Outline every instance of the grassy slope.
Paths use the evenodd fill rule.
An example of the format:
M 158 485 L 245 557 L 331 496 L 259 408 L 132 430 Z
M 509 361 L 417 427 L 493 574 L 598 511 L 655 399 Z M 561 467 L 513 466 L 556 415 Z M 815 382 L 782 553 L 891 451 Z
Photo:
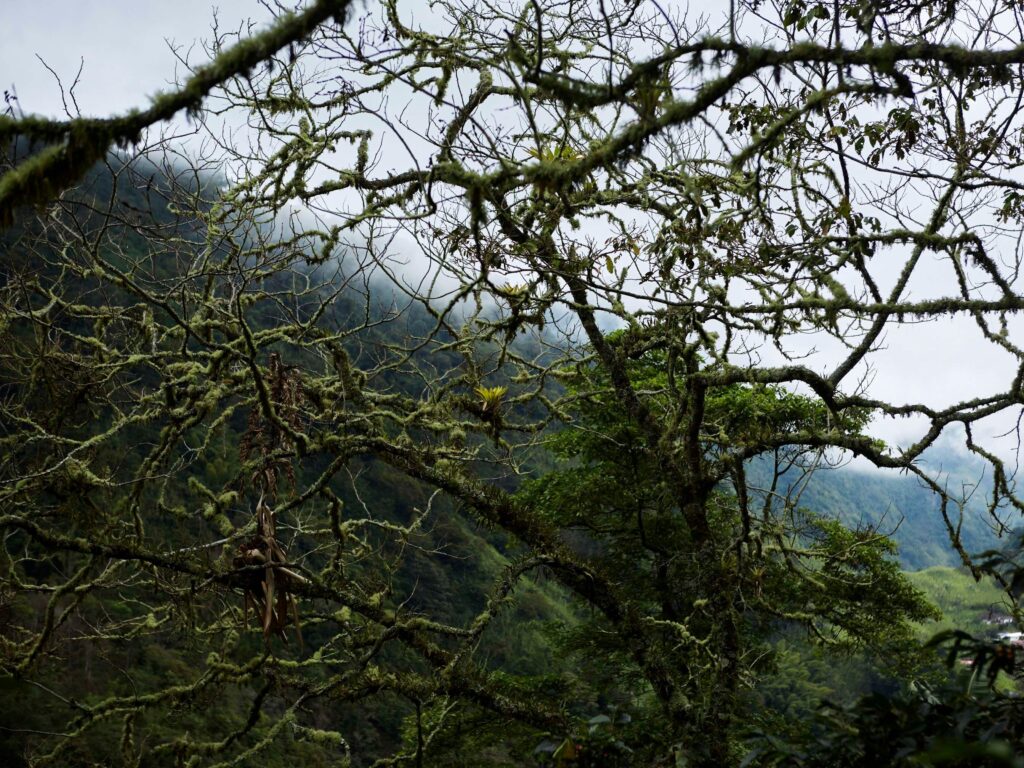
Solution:
M 939 607 L 943 614 L 943 620 L 929 623 L 921 628 L 928 635 L 947 629 L 960 629 L 976 634 L 987 634 L 994 630 L 993 626 L 984 624 L 982 620 L 991 607 L 1004 613 L 1005 594 L 991 578 L 976 582 L 970 574 L 960 569 L 942 566 L 935 566 L 906 574 L 912 583 L 921 590 Z

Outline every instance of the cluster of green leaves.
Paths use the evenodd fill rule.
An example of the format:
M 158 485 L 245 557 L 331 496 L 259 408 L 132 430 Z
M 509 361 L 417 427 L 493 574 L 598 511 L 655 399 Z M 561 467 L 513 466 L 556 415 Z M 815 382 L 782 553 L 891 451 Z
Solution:
M 994 692 L 983 684 L 971 686 L 972 674 L 963 671 L 944 684 L 932 685 L 920 683 L 903 691 L 871 694 L 847 705 L 824 704 L 816 714 L 813 728 L 803 738 L 789 740 L 770 733 L 760 734 L 748 756 L 747 765 L 770 766 L 836 766 L 840 768 L 868 768 L 872 766 L 947 766 L 988 768 L 1021 766 L 1024 760 L 1020 746 L 1024 731 L 1024 721 L 1018 699 Z
M 658 447 L 647 444 L 643 431 L 624 411 L 600 371 L 583 367 L 568 384 L 574 404 L 571 422 L 547 441 L 560 466 L 524 486 L 521 497 L 545 511 L 555 525 L 571 533 L 574 547 L 608 571 L 644 614 L 660 617 L 673 631 L 672 655 L 695 677 L 691 696 L 728 696 L 714 682 L 722 661 L 718 654 L 717 617 L 708 616 L 695 568 L 702 568 L 679 499 L 659 468 Z M 822 642 L 836 653 L 866 649 L 889 664 L 899 678 L 921 668 L 921 658 L 914 641 L 913 623 L 938 617 L 937 612 L 901 572 L 892 542 L 872 529 L 850 529 L 836 519 L 769 501 L 755 520 L 739 503 L 739 495 L 756 496 L 756 487 L 739 488 L 724 482 L 708 503 L 733 609 L 741 626 L 744 659 L 743 684 L 755 690 L 770 677 L 774 641 L 789 628 L 800 627 L 806 643 Z M 716 390 L 707 397 L 702 444 L 709 460 L 727 460 L 730 455 L 779 433 L 813 431 L 835 421 L 820 403 L 777 386 L 738 384 Z M 593 617 L 565 633 L 560 646 L 584 671 L 597 694 L 631 706 L 647 729 L 662 729 L 657 708 L 631 662 L 627 640 L 609 632 L 601 617 Z M 673 417 L 667 357 L 652 351 L 630 363 L 632 383 L 663 420 Z M 866 413 L 853 411 L 838 427 L 855 432 L 865 424 Z M 758 720 L 774 709 L 750 710 L 745 716 Z

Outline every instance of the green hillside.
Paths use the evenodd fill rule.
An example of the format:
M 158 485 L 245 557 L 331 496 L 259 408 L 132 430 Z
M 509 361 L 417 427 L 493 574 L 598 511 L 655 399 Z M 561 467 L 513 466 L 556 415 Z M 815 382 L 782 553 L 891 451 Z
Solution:
M 961 564 L 959 556 L 950 544 L 948 528 L 942 517 L 938 497 L 915 477 L 882 471 L 843 468 L 839 469 L 819 469 L 806 484 L 799 501 L 803 507 L 837 518 L 849 526 L 871 527 L 892 538 L 897 543 L 900 562 L 907 570 L 917 570 L 936 565 L 956 566 Z M 978 487 L 965 507 L 960 535 L 964 549 L 971 555 L 1000 545 L 985 506 L 988 487 L 981 463 L 964 453 L 931 451 L 931 464 L 944 470 L 944 478 L 953 488 L 964 484 L 969 488 Z M 951 510 L 951 520 L 954 527 L 960 523 L 958 510 Z
M 999 630 L 995 625 L 984 623 L 990 612 L 1006 614 L 1007 595 L 990 577 L 977 581 L 967 572 L 962 569 L 943 566 L 933 566 L 921 570 L 907 573 L 908 577 L 915 587 L 923 591 L 941 611 L 944 617 L 940 620 L 926 623 L 922 627 L 923 633 L 928 634 L 947 629 L 958 629 L 977 634 L 991 634 Z

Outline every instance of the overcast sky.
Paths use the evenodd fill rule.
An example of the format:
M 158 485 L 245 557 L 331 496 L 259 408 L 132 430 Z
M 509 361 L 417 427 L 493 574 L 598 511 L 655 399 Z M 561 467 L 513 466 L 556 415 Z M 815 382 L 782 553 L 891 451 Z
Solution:
M 0 90 L 15 89 L 24 112 L 58 116 L 63 111 L 60 90 L 38 55 L 70 86 L 82 61 L 84 65 L 75 96 L 84 115 L 106 115 L 146 104 L 153 94 L 169 87 L 179 65 L 171 49 L 171 43 L 186 50 L 198 40 L 209 39 L 215 9 L 221 30 L 236 30 L 249 19 L 264 23 L 270 15 L 256 0 L 173 0 L 36 0 L 32 2 L 3 1 L 4 38 L 0 50 Z M 887 335 L 887 349 L 876 356 L 873 394 L 897 401 L 926 401 L 938 406 L 1005 387 L 1014 370 L 1008 356 L 978 342 L 980 335 L 972 323 L 946 321 L 904 329 Z M 907 441 L 917 429 L 907 423 L 880 424 L 880 437 L 896 442 Z M 945 281 L 949 278 L 940 267 L 926 271 L 923 279 Z M 206 59 L 199 45 L 190 57 L 196 64 Z M 989 436 L 1011 425 L 1004 423 L 989 425 Z M 927 284 L 918 284 L 915 296 L 931 293 Z M 823 370 L 829 362 L 823 359 L 812 366 Z
M 61 97 L 53 76 L 36 56 L 41 57 L 69 86 L 84 59 L 81 81 L 76 93 L 83 115 L 105 115 L 144 104 L 158 91 L 167 89 L 178 65 L 169 44 L 190 46 L 199 39 L 209 39 L 215 9 L 221 30 L 237 29 L 246 19 L 267 20 L 268 12 L 255 0 L 113 0 L 33 0 L 29 2 L 3 0 L 4 41 L 0 45 L 0 88 L 7 90 L 14 85 L 25 112 L 58 115 L 62 113 Z M 195 61 L 206 59 L 197 49 Z

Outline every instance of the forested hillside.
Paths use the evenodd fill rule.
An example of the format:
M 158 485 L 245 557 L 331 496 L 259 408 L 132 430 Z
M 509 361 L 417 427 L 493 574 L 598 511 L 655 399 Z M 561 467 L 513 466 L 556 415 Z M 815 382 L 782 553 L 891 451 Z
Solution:
M 150 594 L 126 584 L 111 598 L 87 600 L 60 630 L 68 639 L 85 638 L 100 616 L 113 623 L 98 647 L 72 642 L 61 652 L 40 660 L 33 682 L 16 675 L 2 680 L 4 705 L 0 705 L 0 762 L 6 765 L 33 764 L 39 757 L 36 737 L 57 731 L 76 708 L 109 707 L 121 697 L 180 684 L 211 663 L 210 646 L 191 636 L 196 606 L 187 602 L 145 616 L 144 631 L 119 632 L 118 627 L 133 622 Z M 349 480 L 330 501 L 338 510 L 361 509 L 377 525 L 402 531 L 401 552 L 376 554 L 383 558 L 365 571 L 366 578 L 405 610 L 457 625 L 469 623 L 486 607 L 491 589 L 502 581 L 518 549 L 505 535 L 477 524 L 423 486 L 396 473 L 383 462 L 355 459 L 344 469 Z M 115 156 L 90 172 L 64 204 L 72 219 L 84 227 L 97 226 L 99 210 L 130 218 L 137 226 L 120 226 L 105 242 L 101 257 L 123 265 L 148 252 L 147 232 L 201 243 L 203 233 L 174 217 L 172 197 L 216 188 L 217 178 L 144 161 L 130 168 Z M 238 488 L 238 477 L 245 477 L 246 441 L 259 441 L 244 416 L 225 420 L 202 461 L 190 463 L 185 471 L 188 491 L 171 507 L 174 497 L 162 496 L 159 513 L 147 522 L 168 555 L 199 548 L 212 558 L 233 556 L 222 537 L 252 514 L 237 491 L 230 490 L 203 510 L 201 519 L 189 521 L 188 504 L 211 488 Z M 399 696 L 385 696 L 380 702 L 313 716 L 318 724 L 331 725 L 331 732 L 291 725 L 282 739 L 259 746 L 260 760 L 265 765 L 335 765 L 340 758 L 360 766 L 401 747 L 415 707 Z M 521 585 L 478 649 L 496 668 L 541 679 L 569 670 L 552 652 L 551 634 L 576 622 L 558 586 L 542 580 Z M 431 326 L 430 316 L 415 306 L 398 312 L 392 296 L 344 286 L 333 298 L 328 322 L 340 329 L 362 327 L 367 313 L 372 318 L 351 350 L 354 359 L 379 359 Z M 147 725 L 156 740 L 210 739 L 229 729 L 252 729 L 249 705 L 261 692 L 244 683 L 227 695 L 203 696 L 200 684 L 184 703 L 169 695 L 172 708 Z M 28 274 L 51 279 L 53 252 L 46 234 L 26 209 L 0 240 L 5 258 L 5 288 Z M 348 611 L 329 617 L 304 604 L 301 624 L 275 638 L 268 650 L 298 660 L 330 647 L 330 624 L 349 625 Z M 228 622 L 215 630 L 218 652 L 253 652 L 259 647 L 258 616 L 248 598 L 229 590 L 217 599 L 226 602 Z M 117 763 L 125 746 L 116 729 L 100 725 L 70 751 L 61 750 L 44 759 L 77 765 Z M 8 317 L 2 384 L 10 391 L 24 385 L 16 365 L 37 342 L 26 325 Z M 89 514 L 90 500 L 76 496 L 100 480 L 69 473 L 65 486 L 54 491 L 62 508 L 75 515 Z M 131 427 L 128 443 L 113 446 L 121 463 L 139 448 L 134 460 L 145 461 L 143 447 L 159 442 L 160 434 L 142 424 Z M 75 399 L 76 380 L 44 374 L 43 397 Z M 473 765 L 477 748 L 471 732 L 494 722 L 485 715 L 467 714 L 468 737 L 458 740 L 458 750 L 468 749 L 466 765 Z M 495 750 L 495 763 L 514 764 L 532 749 L 531 735 Z M 46 603 L 7 606 L 9 622 L 38 623 L 35 615 Z M 64 286 L 87 307 L 95 286 L 86 273 Z M 92 410 L 88 402 L 72 403 L 57 418 L 70 418 L 81 407 L 105 429 L 112 423 L 110 415 Z M 305 471 L 280 479 L 294 487 L 314 481 L 324 465 L 315 463 Z M 160 279 L 176 280 L 175 265 L 153 264 Z M 399 391 L 409 383 L 399 373 L 388 377 L 388 386 Z M 42 577 L 57 565 L 43 561 L 35 572 Z M 22 141 L 12 148 L 13 157 L 28 151 Z M 273 707 L 268 705 L 262 719 L 274 722 Z M 160 764 L 158 753 L 148 757 L 146 764 Z M 278 287 L 289 290 L 289 278 L 281 278 Z M 17 455 L 8 441 L 7 461 Z M 351 744 L 360 745 L 353 759 Z
M 1003 546 L 1013 538 L 1006 530 L 1000 537 L 998 524 L 990 517 L 986 502 L 991 490 L 991 477 L 984 464 L 964 452 L 935 450 L 929 454 L 926 467 L 945 482 L 968 489 L 969 497 L 962 510 L 957 505 L 949 505 L 949 526 L 941 513 L 941 500 L 917 478 L 893 472 L 882 472 L 848 467 L 834 470 L 822 467 L 806 482 L 799 480 L 802 493 L 800 503 L 854 526 L 873 526 L 897 543 L 900 562 L 907 570 L 917 570 L 936 565 L 962 565 L 961 557 L 951 544 L 950 525 L 958 531 L 962 548 L 971 555 Z M 1013 524 L 1016 516 L 1008 511 L 1004 516 Z

